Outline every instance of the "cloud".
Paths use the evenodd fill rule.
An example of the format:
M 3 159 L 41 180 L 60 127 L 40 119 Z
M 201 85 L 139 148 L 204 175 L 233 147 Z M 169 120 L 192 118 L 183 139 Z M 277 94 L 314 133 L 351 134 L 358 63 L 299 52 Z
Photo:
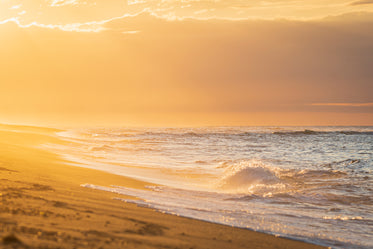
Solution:
M 14 10 L 12 9 L 18 9 L 22 7 L 22 4 L 18 4 L 20 5 L 15 5 L 9 8 L 10 9 Z
M 57 7 L 68 5 L 75 5 L 79 4 L 77 0 L 52 0 L 50 6 Z
M 373 0 L 358 0 L 360 1 L 355 1 L 350 3 L 349 5 L 355 6 L 360 5 L 362 5 L 373 4 Z
M 1 21 L 0 20 L 0 24 L 14 23 L 18 25 L 18 27 L 23 28 L 37 27 L 47 29 L 57 29 L 62 31 L 77 32 L 99 32 L 104 30 L 105 29 L 101 26 L 106 22 L 91 22 L 83 23 L 61 24 L 43 24 L 35 22 L 33 22 L 26 24 L 22 24 L 19 20 L 19 18 L 13 17 L 15 18 L 11 18 Z
M 127 4 L 129 5 L 144 4 L 148 2 L 144 0 L 143 0 L 127 0 Z
M 345 107 L 372 107 L 373 105 L 373 103 L 313 103 L 312 106 L 328 106 Z
M 201 20 L 219 19 L 224 20 L 261 19 L 272 20 L 277 19 L 300 20 L 312 20 L 333 15 L 338 15 L 351 11 L 351 6 L 347 3 L 340 4 L 344 0 L 336 1 L 300 1 L 288 0 L 268 1 L 252 0 L 248 5 L 247 0 L 190 0 L 183 1 L 173 0 L 97 0 L 93 1 L 73 0 L 31 0 L 27 1 L 17 0 L 12 1 L 0 1 L 1 16 L 0 19 L 18 18 L 19 22 L 25 25 L 32 23 L 37 23 L 45 25 L 60 25 L 93 22 L 99 22 L 122 16 L 124 14 L 134 14 L 143 11 L 147 11 L 155 16 L 165 18 L 169 20 L 181 20 L 193 18 Z M 361 5 L 365 3 L 363 7 L 354 7 L 354 10 L 367 11 L 373 11 L 373 6 L 368 6 L 369 1 L 356 1 L 352 4 Z M 19 11 L 11 8 L 14 6 L 20 6 L 19 10 L 27 12 L 23 15 L 18 15 Z
M 79 23 L 57 24 L 46 24 L 35 22 L 24 24 L 19 20 L 19 17 L 15 17 L 7 19 L 0 21 L 0 24 L 13 23 L 17 24 L 21 28 L 25 28 L 36 27 L 48 29 L 55 29 L 63 31 L 74 32 L 95 32 L 93 33 L 100 32 L 106 30 L 105 25 L 109 23 L 118 19 L 122 20 L 129 17 L 134 17 L 143 13 L 147 12 L 147 9 L 134 14 L 125 14 L 121 16 L 102 20 L 100 21 L 95 21 Z

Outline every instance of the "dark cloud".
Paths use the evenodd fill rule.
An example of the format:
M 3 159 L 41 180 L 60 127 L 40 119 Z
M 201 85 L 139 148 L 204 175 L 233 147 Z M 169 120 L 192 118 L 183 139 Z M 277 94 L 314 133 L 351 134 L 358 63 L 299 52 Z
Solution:
M 360 1 L 355 1 L 349 4 L 353 6 L 360 5 L 373 4 L 373 0 L 358 0 Z

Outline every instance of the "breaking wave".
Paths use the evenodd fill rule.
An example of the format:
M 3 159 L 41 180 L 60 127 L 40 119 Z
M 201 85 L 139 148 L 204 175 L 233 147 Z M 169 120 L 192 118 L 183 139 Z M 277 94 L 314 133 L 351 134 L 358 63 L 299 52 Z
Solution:
M 222 190 L 227 192 L 248 193 L 252 192 L 255 186 L 257 187 L 259 186 L 269 188 L 276 188 L 275 186 L 282 186 L 282 181 L 278 175 L 280 169 L 269 167 L 260 162 L 251 160 L 249 161 L 244 161 L 225 167 L 225 172 L 223 177 L 218 183 L 218 188 Z
M 329 170 L 317 169 L 313 170 L 309 169 L 284 169 L 277 167 L 267 165 L 260 161 L 256 160 L 249 160 L 245 161 L 242 161 L 231 164 L 223 164 L 224 172 L 222 179 L 220 179 L 216 185 L 219 190 L 230 193 L 253 194 L 263 196 L 272 196 L 276 194 L 283 194 L 289 192 L 293 194 L 302 190 L 303 191 L 312 186 L 312 189 L 328 185 L 332 188 L 334 185 L 339 184 L 338 180 L 347 177 L 348 173 L 338 170 Z

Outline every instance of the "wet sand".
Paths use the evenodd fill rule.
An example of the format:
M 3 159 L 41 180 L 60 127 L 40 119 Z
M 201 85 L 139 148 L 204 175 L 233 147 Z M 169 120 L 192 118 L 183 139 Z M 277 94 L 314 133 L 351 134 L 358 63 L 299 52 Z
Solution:
M 146 183 L 128 178 L 88 169 L 70 166 L 63 160 L 54 154 L 38 148 L 39 144 L 50 143 L 62 143 L 51 135 L 58 130 L 51 129 L 15 126 L 0 125 L 0 248 L 163 248 L 167 249 L 228 248 L 323 248 L 314 245 L 256 232 L 160 213 L 153 210 L 140 207 L 112 199 L 119 196 L 113 193 L 103 192 L 80 187 L 80 185 L 87 182 L 97 185 L 107 186 L 113 184 L 135 188 L 144 188 Z

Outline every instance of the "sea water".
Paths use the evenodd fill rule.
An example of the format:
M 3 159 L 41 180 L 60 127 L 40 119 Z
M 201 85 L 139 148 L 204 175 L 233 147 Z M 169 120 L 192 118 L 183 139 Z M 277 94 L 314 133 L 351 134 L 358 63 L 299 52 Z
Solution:
M 149 182 L 146 191 L 119 186 L 96 186 L 89 183 L 90 178 L 82 186 L 94 189 L 115 192 L 124 196 L 117 201 L 124 201 L 155 209 L 162 212 L 253 230 L 337 248 L 373 248 L 373 127 L 206 127 L 202 128 L 98 128 L 69 130 L 58 133 L 59 137 L 67 141 L 65 146 L 53 146 L 53 150 L 61 154 L 78 166 L 92 168 Z M 123 195 L 139 198 L 129 200 Z

